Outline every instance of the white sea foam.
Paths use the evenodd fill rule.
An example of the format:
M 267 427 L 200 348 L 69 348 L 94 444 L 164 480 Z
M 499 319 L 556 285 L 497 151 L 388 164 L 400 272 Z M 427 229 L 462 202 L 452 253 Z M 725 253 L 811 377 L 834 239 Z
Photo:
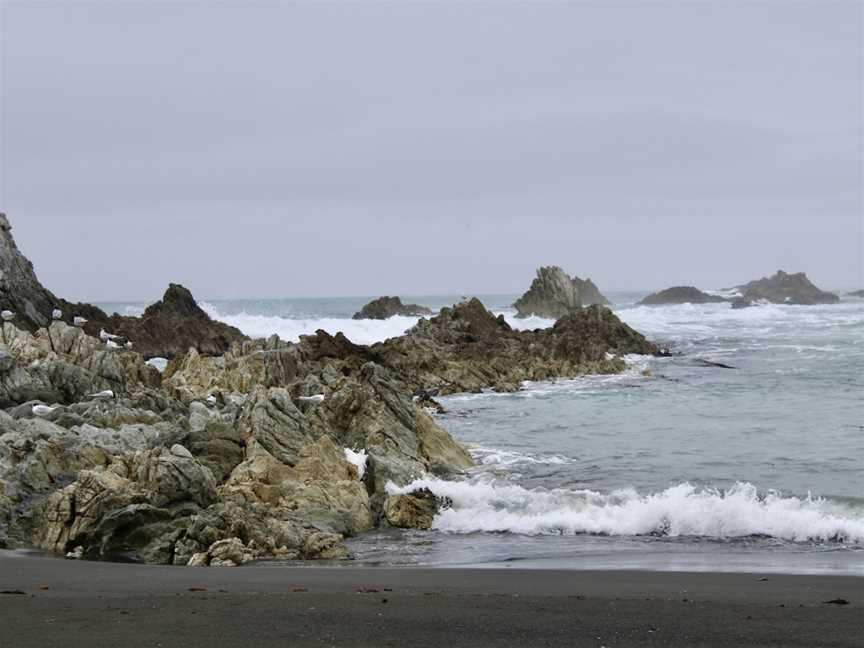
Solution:
M 542 454 L 538 455 L 478 446 L 469 447 L 470 454 L 479 465 L 492 468 L 509 469 L 529 465 L 565 465 L 573 463 L 577 460 L 558 454 Z
M 835 541 L 859 545 L 864 544 L 864 510 L 818 498 L 785 497 L 772 491 L 762 495 L 750 483 L 738 483 L 728 490 L 700 489 L 685 483 L 654 494 L 642 495 L 633 490 L 623 490 L 608 494 L 587 490 L 528 490 L 519 486 L 499 484 L 492 481 L 445 481 L 430 477 L 421 479 L 401 488 L 388 483 L 388 493 L 395 494 L 426 488 L 451 502 L 451 506 L 441 511 L 434 520 L 433 528 L 451 533 L 502 532 L 530 535 L 557 535 L 590 534 L 617 536 L 657 535 L 676 537 L 686 536 L 732 538 L 760 535 L 791 541 Z
M 311 335 L 320 329 L 334 335 L 341 331 L 348 339 L 357 344 L 371 344 L 402 335 L 417 323 L 420 318 L 396 316 L 385 320 L 355 320 L 348 318 L 339 318 L 297 319 L 274 316 L 252 314 L 244 312 L 232 315 L 221 314 L 216 307 L 206 302 L 198 303 L 212 318 L 226 323 L 237 328 L 247 335 L 254 338 L 265 338 L 275 334 L 285 341 L 298 342 L 301 335 Z
M 366 471 L 368 456 L 365 450 L 356 451 L 346 447 L 344 450 L 345 459 L 357 468 L 359 479 L 363 479 Z

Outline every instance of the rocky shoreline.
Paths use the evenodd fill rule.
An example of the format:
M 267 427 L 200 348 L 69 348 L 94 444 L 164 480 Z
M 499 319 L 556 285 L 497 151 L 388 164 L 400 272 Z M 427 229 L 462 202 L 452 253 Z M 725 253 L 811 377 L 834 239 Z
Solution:
M 0 548 L 35 547 L 76 558 L 184 565 L 231 566 L 262 558 L 305 559 L 348 557 L 343 539 L 378 526 L 428 527 L 440 503 L 426 493 L 388 495 L 388 484 L 404 485 L 425 474 L 452 476 L 472 466 L 471 456 L 426 413 L 434 394 L 488 389 L 517 390 L 522 381 L 623 371 L 625 353 L 660 353 L 656 347 L 602 306 L 572 309 L 548 330 L 516 331 L 474 299 L 447 308 L 398 337 L 372 346 L 355 345 L 343 335 L 317 331 L 294 344 L 279 339 L 253 340 L 207 316 L 184 287 L 175 285 L 140 318 L 109 317 L 94 307 L 68 304 L 44 289 L 14 242 L 7 219 L 2 217 L 0 299 L 6 312 L 0 343 L 0 499 Z M 152 356 L 170 359 L 163 374 L 145 361 Z

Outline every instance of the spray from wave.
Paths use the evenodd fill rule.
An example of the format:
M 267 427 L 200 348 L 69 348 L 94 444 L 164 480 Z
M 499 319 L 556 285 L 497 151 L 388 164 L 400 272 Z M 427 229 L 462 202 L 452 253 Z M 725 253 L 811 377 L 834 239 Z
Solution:
M 784 497 L 774 491 L 761 495 L 751 483 L 738 483 L 728 490 L 698 488 L 685 482 L 654 494 L 642 495 L 631 489 L 605 494 L 589 490 L 530 490 L 514 485 L 497 484 L 492 481 L 472 481 L 450 482 L 431 477 L 417 480 L 405 487 L 388 486 L 388 493 L 401 495 L 424 487 L 451 504 L 434 519 L 433 529 L 452 533 L 501 532 L 529 535 L 569 535 L 586 534 L 616 536 L 706 537 L 727 539 L 754 536 L 766 536 L 794 542 L 833 542 L 864 545 L 864 510 L 819 498 Z

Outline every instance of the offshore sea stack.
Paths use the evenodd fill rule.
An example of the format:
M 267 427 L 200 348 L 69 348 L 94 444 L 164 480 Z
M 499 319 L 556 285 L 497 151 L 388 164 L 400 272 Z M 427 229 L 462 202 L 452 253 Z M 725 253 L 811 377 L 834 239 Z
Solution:
M 514 304 L 518 317 L 523 318 L 533 316 L 551 319 L 557 319 L 575 311 L 582 307 L 597 304 L 606 305 L 610 303 L 600 292 L 596 285 L 589 279 L 582 280 L 578 277 L 571 278 L 564 270 L 556 266 L 540 267 L 528 291 L 517 300 Z
M 691 286 L 676 286 L 648 295 L 637 304 L 650 306 L 659 305 L 669 305 L 690 303 L 695 304 L 720 303 L 728 301 L 722 297 L 711 295 Z
M 750 282 L 736 288 L 741 292 L 741 296 L 736 298 L 732 302 L 732 308 L 741 308 L 760 303 L 768 303 L 802 305 L 833 304 L 839 302 L 839 297 L 835 294 L 821 290 L 812 283 L 803 272 L 792 274 L 779 270 L 775 275 Z
M 367 303 L 361 310 L 353 315 L 354 320 L 370 319 L 381 320 L 387 319 L 394 316 L 406 316 L 410 317 L 427 316 L 432 314 L 432 310 L 426 307 L 416 304 L 403 304 L 400 297 L 396 296 L 384 296 Z

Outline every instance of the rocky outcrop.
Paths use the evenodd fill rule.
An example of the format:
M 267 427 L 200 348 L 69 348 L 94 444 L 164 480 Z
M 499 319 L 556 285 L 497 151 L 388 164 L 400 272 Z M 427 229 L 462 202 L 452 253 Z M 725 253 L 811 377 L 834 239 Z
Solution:
M 860 289 L 862 290 L 858 290 L 847 293 L 848 296 L 856 297 L 860 298 L 864 298 L 864 289 Z
M 740 308 L 760 303 L 791 304 L 800 305 L 833 304 L 839 302 L 839 297 L 835 294 L 821 290 L 808 279 L 805 273 L 790 274 L 780 270 L 771 277 L 759 279 L 737 287 L 742 295 L 732 301 L 732 308 Z
M 417 304 L 403 304 L 401 300 L 398 296 L 384 296 L 367 303 L 361 310 L 353 315 L 353 320 L 370 319 L 383 320 L 395 316 L 407 316 L 411 317 L 420 316 L 427 316 L 432 314 L 431 309 Z
M 38 281 L 32 264 L 18 249 L 11 232 L 12 228 L 6 215 L 0 212 L 0 310 L 7 310 L 15 313 L 17 326 L 25 331 L 34 332 L 39 328 L 50 324 L 52 311 L 58 306 L 59 300 Z
M 353 344 L 343 335 L 319 331 L 290 344 L 279 339 L 249 340 L 206 317 L 187 290 L 176 285 L 141 318 L 102 318 L 97 311 L 82 329 L 59 320 L 31 330 L 16 320 L 0 328 L 0 485 L 0 546 L 35 546 L 72 557 L 183 565 L 232 566 L 263 558 L 302 559 L 347 557 L 344 538 L 380 525 L 428 528 L 443 503 L 422 492 L 393 494 L 425 475 L 451 476 L 473 465 L 470 456 L 426 411 L 435 392 L 519 389 L 520 381 L 622 371 L 624 353 L 656 353 L 656 348 L 602 306 L 574 309 L 548 330 L 516 332 L 475 299 L 444 310 L 436 317 L 421 320 L 407 335 L 370 347 Z M 94 334 L 103 329 L 134 341 L 133 349 L 109 344 Z M 144 361 L 147 354 L 174 355 L 162 374 Z
M 206 355 L 220 355 L 229 349 L 233 342 L 246 339 L 240 331 L 223 323 L 212 320 L 197 304 L 189 290 L 179 285 L 171 284 L 161 300 L 147 308 L 142 317 L 126 317 L 115 314 L 111 316 L 92 304 L 73 303 L 57 297 L 38 281 L 31 263 L 18 249 L 11 232 L 12 228 L 6 215 L 0 212 L 0 310 L 13 312 L 13 324 L 20 330 L 33 333 L 52 324 L 54 309 L 60 310 L 61 320 L 72 326 L 77 316 L 87 320 L 82 329 L 91 336 L 98 337 L 102 330 L 119 337 L 121 344 L 131 340 L 135 349 L 147 359 L 154 357 L 171 358 L 184 355 L 191 346 Z
M 148 307 L 141 317 L 131 317 L 115 314 L 110 317 L 96 307 L 85 305 L 66 305 L 65 314 L 69 317 L 80 315 L 88 319 L 83 329 L 91 335 L 98 336 L 102 330 L 132 342 L 135 349 L 147 359 L 155 357 L 172 358 L 184 355 L 191 348 L 195 348 L 200 354 L 217 356 L 226 352 L 234 342 L 247 339 L 238 329 L 214 320 L 200 308 L 189 290 L 179 284 L 170 284 L 162 299 Z
M 578 277 L 571 278 L 558 266 L 538 268 L 536 277 L 528 291 L 514 303 L 518 317 L 536 316 L 546 318 L 557 319 L 575 311 L 581 307 L 597 304 L 605 305 L 610 303 L 590 279 L 583 280 Z
M 597 305 L 577 310 L 559 320 L 552 328 L 533 331 L 518 331 L 511 329 L 502 316 L 493 316 L 477 298 L 440 311 L 437 317 L 421 321 L 404 335 L 373 346 L 372 350 L 379 362 L 397 373 L 413 391 L 435 389 L 442 394 L 479 391 L 488 388 L 504 391 L 516 391 L 525 380 L 544 380 L 595 373 L 618 373 L 626 367 L 621 356 L 628 353 L 655 354 L 658 348 L 620 320 L 607 308 Z
M 693 304 L 720 303 L 728 301 L 720 296 L 711 295 L 691 286 L 676 286 L 649 295 L 640 301 L 638 305 L 668 305 L 689 303 Z

